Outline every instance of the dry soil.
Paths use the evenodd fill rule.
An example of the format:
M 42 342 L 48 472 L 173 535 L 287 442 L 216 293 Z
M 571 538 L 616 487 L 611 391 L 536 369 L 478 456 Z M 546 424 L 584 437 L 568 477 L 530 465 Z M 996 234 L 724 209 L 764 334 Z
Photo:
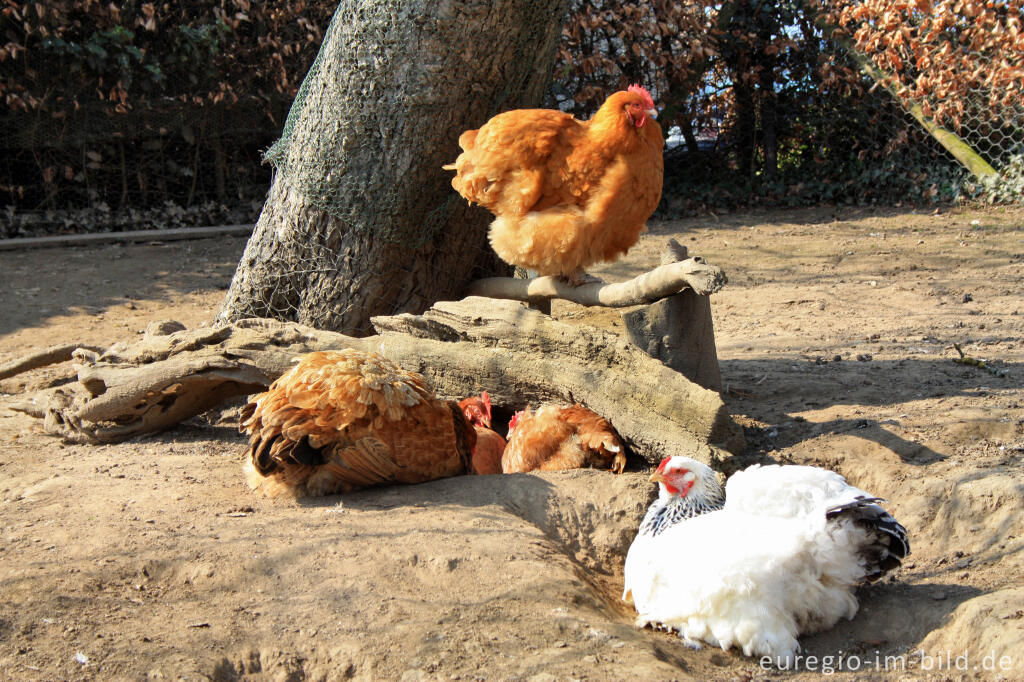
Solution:
M 670 634 L 633 629 L 629 607 L 618 602 L 623 557 L 653 490 L 639 461 L 621 476 L 591 470 L 543 475 L 468 477 L 299 502 L 264 499 L 245 487 L 235 404 L 197 418 L 163 434 L 114 446 L 66 444 L 42 433 L 39 422 L 9 407 L 35 391 L 73 379 L 71 362 L 0 380 L 0 677 L 15 680 L 139 679 L 366 680 L 806 680 L 833 669 L 848 679 L 1024 679 L 1024 408 L 1024 210 L 957 210 L 925 215 L 902 209 L 822 210 L 740 214 L 655 224 L 625 260 L 595 272 L 608 280 L 624 279 L 655 265 L 669 235 L 728 272 L 729 284 L 711 299 L 727 405 L 747 433 L 742 462 L 807 463 L 831 468 L 882 498 L 911 534 L 913 554 L 895 575 L 857 592 L 862 606 L 855 619 L 802 640 L 807 656 L 798 672 L 769 669 L 732 651 L 688 649 Z M 134 338 L 152 320 L 173 318 L 193 327 L 212 319 L 245 243 L 241 238 L 0 252 L 0 364 L 58 342 L 104 345 Z M 621 329 L 617 314 L 556 302 L 556 317 Z M 958 364 L 956 345 L 989 368 Z M 715 547 L 693 548 L 694 562 Z

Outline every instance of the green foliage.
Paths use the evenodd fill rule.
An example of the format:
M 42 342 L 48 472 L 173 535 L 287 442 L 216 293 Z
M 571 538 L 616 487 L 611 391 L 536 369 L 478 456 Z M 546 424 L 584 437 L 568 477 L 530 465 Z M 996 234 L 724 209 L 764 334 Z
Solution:
M 998 176 L 980 181 L 970 181 L 965 184 L 965 192 L 968 196 L 982 200 L 988 203 L 1017 203 L 1024 202 L 1024 151 L 1011 156 L 1002 166 Z

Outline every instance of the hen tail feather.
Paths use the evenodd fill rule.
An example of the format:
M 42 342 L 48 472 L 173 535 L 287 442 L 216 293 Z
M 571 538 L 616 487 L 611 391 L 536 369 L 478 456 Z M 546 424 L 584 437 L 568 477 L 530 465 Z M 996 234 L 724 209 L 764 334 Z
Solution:
M 872 531 L 873 542 L 860 548 L 860 552 L 866 567 L 865 579 L 873 583 L 889 571 L 899 567 L 906 556 L 910 554 L 910 546 L 907 530 L 890 514 L 877 503 L 886 501 L 881 498 L 862 497 L 853 501 L 831 507 L 826 512 L 826 519 L 848 518 L 861 527 Z

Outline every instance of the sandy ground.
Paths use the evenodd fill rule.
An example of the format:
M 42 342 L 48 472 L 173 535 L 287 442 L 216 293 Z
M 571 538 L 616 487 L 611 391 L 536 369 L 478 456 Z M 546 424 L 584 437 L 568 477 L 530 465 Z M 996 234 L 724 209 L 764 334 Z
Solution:
M 802 641 L 808 656 L 799 672 L 768 669 L 731 651 L 687 649 L 669 634 L 633 629 L 629 608 L 619 602 L 622 559 L 653 490 L 640 463 L 621 476 L 591 470 L 539 476 L 467 477 L 300 502 L 265 500 L 245 488 L 241 471 L 243 449 L 231 404 L 155 437 L 112 446 L 69 445 L 42 434 L 38 422 L 7 407 L 33 391 L 69 380 L 70 362 L 0 381 L 0 677 L 15 680 L 99 679 L 406 680 L 805 680 L 833 669 L 848 679 L 1024 679 L 1024 408 L 1024 210 L 954 211 L 922 216 L 903 210 L 822 210 L 749 215 L 741 214 L 656 224 L 626 259 L 597 273 L 618 280 L 653 266 L 668 235 L 727 270 L 731 282 L 711 299 L 727 404 L 748 435 L 742 460 L 805 463 L 829 467 L 882 498 L 911 533 L 913 554 L 898 573 L 858 592 L 862 607 L 855 619 Z M 151 320 L 173 318 L 193 327 L 213 317 L 245 242 L 229 239 L 0 253 L 0 364 L 47 345 L 70 341 L 101 345 L 134 338 Z M 558 317 L 607 325 L 610 315 L 556 303 Z M 993 371 L 956 363 L 956 343 L 971 357 L 986 359 Z

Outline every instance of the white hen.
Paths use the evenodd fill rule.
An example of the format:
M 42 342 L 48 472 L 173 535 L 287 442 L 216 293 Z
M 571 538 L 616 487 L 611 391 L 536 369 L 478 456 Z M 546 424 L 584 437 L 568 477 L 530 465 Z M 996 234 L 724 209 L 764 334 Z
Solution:
M 659 499 L 650 506 L 626 558 L 624 600 L 631 594 L 638 614 L 637 627 L 653 623 L 676 631 L 690 646 L 702 641 L 726 650 L 735 645 L 746 655 L 769 656 L 780 662 L 798 652 L 797 635 L 828 629 L 842 617 L 852 618 L 859 607 L 852 590 L 864 580 L 872 581 L 897 566 L 910 551 L 905 529 L 867 493 L 850 485 L 835 472 L 807 466 L 753 466 L 729 478 L 724 495 L 712 469 L 690 458 L 673 457 L 664 459 L 650 480 L 659 482 Z

